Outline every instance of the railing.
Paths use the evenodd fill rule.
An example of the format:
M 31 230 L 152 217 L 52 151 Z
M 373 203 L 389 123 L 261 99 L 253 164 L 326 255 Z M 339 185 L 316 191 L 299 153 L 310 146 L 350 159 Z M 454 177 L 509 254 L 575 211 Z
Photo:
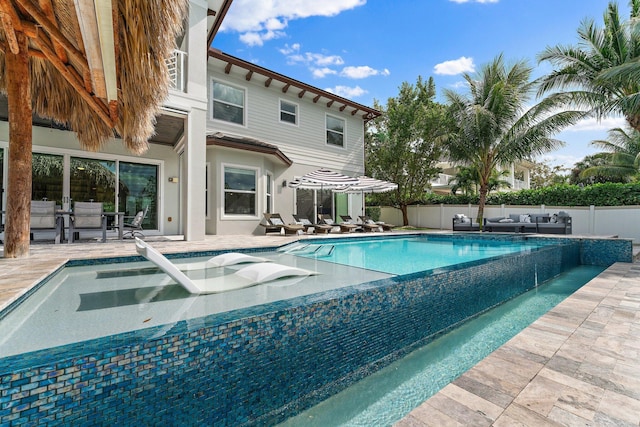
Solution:
M 170 88 L 179 91 L 184 92 L 186 87 L 186 71 L 186 63 L 187 53 L 179 50 L 175 50 L 174 54 L 171 58 L 167 60 L 167 65 L 169 70 L 170 80 Z

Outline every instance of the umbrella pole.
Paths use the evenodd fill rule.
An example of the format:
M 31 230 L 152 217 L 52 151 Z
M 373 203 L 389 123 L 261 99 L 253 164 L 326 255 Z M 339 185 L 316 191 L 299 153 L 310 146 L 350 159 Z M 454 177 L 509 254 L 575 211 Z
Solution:
M 30 233 L 30 208 L 32 189 L 32 107 L 30 74 L 28 48 L 28 40 L 24 33 L 15 32 L 16 42 L 12 48 L 5 51 L 5 74 L 7 81 L 7 90 L 9 117 L 9 145 L 7 199 L 7 207 L 4 254 L 4 258 L 21 258 L 29 255 Z

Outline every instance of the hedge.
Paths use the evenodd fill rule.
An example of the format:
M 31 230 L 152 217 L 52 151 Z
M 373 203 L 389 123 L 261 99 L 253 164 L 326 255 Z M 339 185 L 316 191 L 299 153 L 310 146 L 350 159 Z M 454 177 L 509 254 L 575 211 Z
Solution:
M 487 205 L 537 205 L 566 206 L 613 206 L 640 205 L 640 182 L 636 183 L 600 183 L 581 187 L 577 185 L 559 185 L 538 189 L 521 190 L 514 192 L 503 192 L 490 194 L 487 199 Z M 478 196 L 427 194 L 423 200 L 419 201 L 419 204 L 478 204 Z

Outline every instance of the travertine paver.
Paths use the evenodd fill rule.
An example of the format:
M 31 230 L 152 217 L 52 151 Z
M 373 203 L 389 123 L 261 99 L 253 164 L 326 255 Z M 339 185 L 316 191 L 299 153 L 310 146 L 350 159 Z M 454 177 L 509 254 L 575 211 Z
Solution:
M 640 426 L 640 264 L 617 263 L 538 320 L 459 378 L 411 412 L 407 417 L 397 423 L 395 427 L 422 426 L 490 425 L 501 426 Z M 453 387 L 464 389 L 465 393 L 458 391 Z

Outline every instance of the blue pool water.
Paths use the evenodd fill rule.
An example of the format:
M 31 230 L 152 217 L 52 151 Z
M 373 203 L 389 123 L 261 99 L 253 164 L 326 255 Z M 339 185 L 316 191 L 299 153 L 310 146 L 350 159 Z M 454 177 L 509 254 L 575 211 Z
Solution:
M 95 419 L 106 425 L 275 425 L 341 391 L 434 340 L 466 320 L 584 263 L 606 267 L 617 261 L 631 261 L 631 242 L 614 239 L 551 239 L 522 236 L 497 241 L 498 236 L 486 236 L 501 252 L 485 251 L 485 258 L 467 258 L 469 250 L 456 247 L 466 240 L 469 248 L 485 246 L 476 237 L 440 235 L 421 240 L 389 238 L 389 243 L 396 245 L 448 240 L 455 259 L 464 264 L 437 267 L 426 263 L 438 255 L 424 253 L 411 260 L 412 274 L 384 273 L 387 254 L 372 255 L 376 239 L 358 239 L 364 249 L 349 259 L 362 268 L 327 261 L 344 239 L 313 240 L 316 250 L 249 251 L 277 262 L 317 272 L 293 284 L 268 283 L 227 293 L 192 296 L 145 260 L 127 258 L 113 264 L 91 263 L 62 269 L 0 315 L 0 425 L 53 423 L 86 424 Z M 217 253 L 186 254 L 180 261 L 202 261 Z M 503 250 L 517 240 L 524 243 L 506 255 Z M 215 275 L 232 274 L 239 266 L 214 271 Z M 354 422 L 366 425 L 379 416 L 373 415 Z M 403 395 L 380 401 L 411 400 Z M 354 262 L 372 256 L 373 262 L 358 264 Z M 400 264 L 407 256 L 398 256 L 392 264 Z
M 431 270 L 448 266 L 531 250 L 542 247 L 545 243 L 541 241 L 517 240 L 488 240 L 454 239 L 420 236 L 390 239 L 384 238 L 361 240 L 350 239 L 343 241 L 319 243 L 307 242 L 293 245 L 289 252 L 296 255 L 356 267 L 399 275 Z
M 321 427 L 342 426 L 390 426 L 502 345 L 541 316 L 603 271 L 603 267 L 591 266 L 579 266 L 554 279 L 479 316 L 397 361 L 308 410 L 282 423 L 280 427 L 315 426 Z

